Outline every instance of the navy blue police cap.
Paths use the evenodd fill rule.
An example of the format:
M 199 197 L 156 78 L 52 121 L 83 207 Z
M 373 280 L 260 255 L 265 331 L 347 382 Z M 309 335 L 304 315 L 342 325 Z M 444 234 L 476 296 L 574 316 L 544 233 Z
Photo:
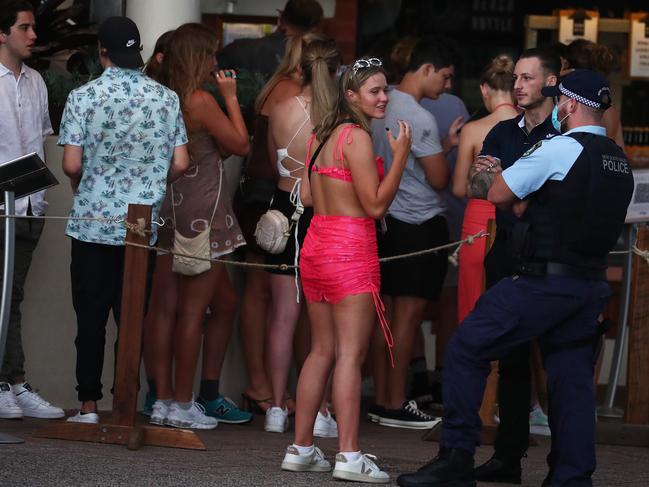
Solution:
M 558 85 L 542 87 L 542 94 L 547 97 L 557 97 L 561 95 L 571 98 L 591 108 L 605 110 L 611 106 L 611 91 L 607 80 L 601 75 L 595 71 L 584 69 L 579 69 L 571 72 L 561 79 L 561 81 Z

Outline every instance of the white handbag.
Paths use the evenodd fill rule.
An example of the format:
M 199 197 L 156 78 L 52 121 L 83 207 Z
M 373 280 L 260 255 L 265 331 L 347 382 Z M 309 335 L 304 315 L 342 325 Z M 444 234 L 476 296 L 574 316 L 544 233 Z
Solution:
M 269 210 L 261 216 L 256 226 L 254 234 L 258 246 L 271 254 L 280 254 L 285 250 L 288 239 L 291 235 L 292 229 L 304 211 L 304 207 L 300 204 L 296 208 L 291 218 L 290 224 L 288 219 L 281 211 L 274 209 Z
M 178 230 L 174 229 L 174 234 L 173 253 L 182 255 L 173 255 L 172 266 L 172 271 L 175 273 L 188 276 L 193 276 L 201 274 L 210 270 L 211 266 L 210 257 L 211 259 L 211 249 L 210 238 L 211 226 L 217 209 L 221 194 L 223 175 L 223 168 L 221 164 L 220 169 L 220 178 L 218 191 L 212 214 L 209 222 L 204 230 L 194 237 L 184 237 Z M 176 225 L 175 202 L 175 195 L 173 185 L 171 183 L 172 199 L 171 203 L 174 222 L 174 226 Z M 199 257 L 199 259 L 191 257 Z

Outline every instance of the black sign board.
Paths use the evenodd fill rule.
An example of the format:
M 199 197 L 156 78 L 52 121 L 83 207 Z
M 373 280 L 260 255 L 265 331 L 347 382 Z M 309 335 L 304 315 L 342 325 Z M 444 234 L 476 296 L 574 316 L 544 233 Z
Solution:
M 10 191 L 14 192 L 16 198 L 24 197 L 53 186 L 59 184 L 59 182 L 36 153 L 32 153 L 4 163 L 0 164 L 0 204 L 4 204 L 4 191 Z

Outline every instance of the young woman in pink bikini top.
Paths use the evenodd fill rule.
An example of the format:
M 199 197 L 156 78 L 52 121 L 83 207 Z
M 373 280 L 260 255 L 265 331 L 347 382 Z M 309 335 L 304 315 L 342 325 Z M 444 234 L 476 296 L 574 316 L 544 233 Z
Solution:
M 305 205 L 313 205 L 314 213 L 300 256 L 300 275 L 311 321 L 312 349 L 304 364 L 298 381 L 295 432 L 295 443 L 288 448 L 281 467 L 288 470 L 302 469 L 305 457 L 319 472 L 332 467 L 313 444 L 313 426 L 330 372 L 334 369 L 332 384 L 333 399 L 338 421 L 339 451 L 333 473 L 334 478 L 389 483 L 389 475 L 380 470 L 371 457 L 360 452 L 358 443 L 361 367 L 367 352 L 377 313 L 389 344 L 391 336 L 383 315 L 383 307 L 379 297 L 380 281 L 375 220 L 383 216 L 395 196 L 411 145 L 410 127 L 404 122 L 399 122 L 399 134 L 397 138 L 387 133 L 394 156 L 391 168 L 381 180 L 373 152 L 368 119 L 385 117 L 387 81 L 380 60 L 363 58 L 356 61 L 343 74 L 339 82 L 336 104 L 315 128 L 314 153 L 302 179 L 301 198 Z

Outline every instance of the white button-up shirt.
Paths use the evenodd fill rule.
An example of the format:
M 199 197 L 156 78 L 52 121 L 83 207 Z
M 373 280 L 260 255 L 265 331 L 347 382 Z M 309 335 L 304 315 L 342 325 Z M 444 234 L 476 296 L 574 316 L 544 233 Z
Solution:
M 40 74 L 33 69 L 23 64 L 20 75 L 17 80 L 12 71 L 0 63 L 0 165 L 30 153 L 35 152 L 44 160 L 44 137 L 53 133 L 49 116 L 47 91 L 46 86 Z M 21 199 L 16 200 L 16 214 L 25 216 L 30 200 L 32 209 L 33 215 L 44 215 L 48 203 L 44 199 L 44 190 Z

